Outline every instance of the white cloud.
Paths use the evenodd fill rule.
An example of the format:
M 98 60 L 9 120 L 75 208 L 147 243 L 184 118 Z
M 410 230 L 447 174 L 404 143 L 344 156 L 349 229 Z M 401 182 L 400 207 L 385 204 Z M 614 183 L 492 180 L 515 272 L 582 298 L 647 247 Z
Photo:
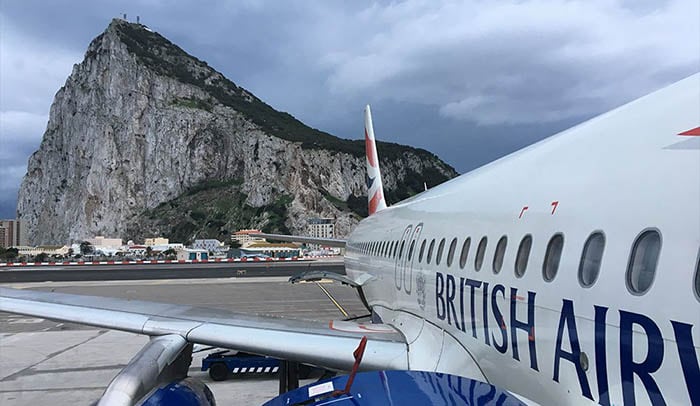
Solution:
M 340 29 L 349 29 L 348 36 L 331 48 L 321 48 L 320 66 L 328 71 L 327 85 L 332 92 L 354 94 L 375 93 L 396 101 L 435 105 L 443 116 L 487 125 L 548 122 L 575 118 L 597 113 L 671 82 L 698 69 L 700 58 L 697 18 L 700 13 L 700 3 L 693 0 L 676 0 L 635 9 L 635 3 L 592 1 L 536 0 L 503 2 L 459 1 L 428 1 L 414 0 L 382 6 L 375 4 L 345 19 L 336 18 L 331 21 L 342 21 Z
M 35 41 L 18 30 L 4 16 L 0 16 L 0 97 L 0 175 L 0 208 L 13 207 L 16 194 L 22 178 L 26 172 L 27 160 L 30 154 L 38 148 L 47 124 L 49 107 L 54 94 L 63 84 L 70 73 L 74 63 L 80 60 L 81 56 L 51 44 Z

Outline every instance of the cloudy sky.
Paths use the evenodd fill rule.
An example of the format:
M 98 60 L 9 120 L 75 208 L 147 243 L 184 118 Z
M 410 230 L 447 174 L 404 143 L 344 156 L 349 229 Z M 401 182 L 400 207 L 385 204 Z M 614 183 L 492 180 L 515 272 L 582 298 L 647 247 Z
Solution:
M 91 39 L 104 30 L 112 18 L 126 13 L 131 21 L 138 15 L 145 24 L 208 63 L 279 110 L 287 111 L 307 124 L 345 138 L 361 138 L 363 105 L 372 104 L 377 138 L 421 147 L 436 153 L 462 173 L 607 110 L 700 70 L 700 3 L 696 0 L 583 0 L 451 1 L 445 0 L 373 1 L 266 1 L 262 0 L 170 2 L 156 0 L 100 1 L 0 1 L 0 218 L 14 218 L 17 191 L 29 156 L 40 144 L 53 96 L 70 74 L 73 64 L 80 62 Z

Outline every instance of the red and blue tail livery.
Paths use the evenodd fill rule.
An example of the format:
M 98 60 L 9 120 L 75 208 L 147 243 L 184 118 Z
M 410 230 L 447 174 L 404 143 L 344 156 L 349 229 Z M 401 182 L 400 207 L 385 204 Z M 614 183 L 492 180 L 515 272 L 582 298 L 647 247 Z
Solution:
M 385 209 L 387 206 L 384 196 L 382 180 L 379 166 L 376 146 L 372 122 L 370 106 L 368 104 L 365 109 L 365 143 L 366 155 L 367 177 L 368 199 L 368 213 L 371 215 L 378 211 Z

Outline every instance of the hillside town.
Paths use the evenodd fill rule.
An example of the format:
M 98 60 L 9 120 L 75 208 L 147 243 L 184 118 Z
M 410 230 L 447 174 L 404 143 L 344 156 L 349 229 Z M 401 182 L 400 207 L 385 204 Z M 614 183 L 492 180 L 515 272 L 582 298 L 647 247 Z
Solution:
M 62 245 L 51 245 L 31 246 L 27 244 L 25 227 L 20 220 L 0 220 L 0 263 L 49 262 L 72 260 L 87 260 L 91 261 L 112 260 L 173 260 L 200 261 L 212 259 L 235 258 L 287 258 L 309 256 L 329 256 L 342 254 L 338 248 L 325 247 L 312 244 L 301 244 L 269 241 L 258 236 L 262 231 L 258 229 L 243 229 L 232 233 L 227 241 L 205 238 L 200 239 L 196 238 L 189 243 L 173 242 L 166 236 L 150 237 L 138 242 L 131 240 L 125 242 L 120 238 L 114 238 L 107 236 L 95 236 L 84 240 Z M 308 222 L 308 236 L 312 237 L 335 238 L 334 222 L 332 218 L 310 218 Z

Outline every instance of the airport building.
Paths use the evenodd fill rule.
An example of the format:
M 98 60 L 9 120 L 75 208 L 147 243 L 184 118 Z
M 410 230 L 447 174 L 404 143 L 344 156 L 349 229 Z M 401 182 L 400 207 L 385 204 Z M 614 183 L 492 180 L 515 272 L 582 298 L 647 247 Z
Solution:
M 65 244 L 64 246 L 39 246 L 35 247 L 25 246 L 17 246 L 19 255 L 34 256 L 38 255 L 42 253 L 46 254 L 50 256 L 66 256 L 71 248 Z
M 250 243 L 244 248 L 240 249 L 240 256 L 252 256 L 261 255 L 279 258 L 288 258 L 301 256 L 300 246 L 293 243 L 271 243 L 262 241 L 264 242 L 254 242 Z
M 209 259 L 208 251 L 204 249 L 184 249 L 177 252 L 177 259 L 180 260 L 205 261 Z
M 25 223 L 19 220 L 11 219 L 0 220 L 0 247 L 10 247 L 25 246 L 27 245 L 26 232 L 26 227 Z

